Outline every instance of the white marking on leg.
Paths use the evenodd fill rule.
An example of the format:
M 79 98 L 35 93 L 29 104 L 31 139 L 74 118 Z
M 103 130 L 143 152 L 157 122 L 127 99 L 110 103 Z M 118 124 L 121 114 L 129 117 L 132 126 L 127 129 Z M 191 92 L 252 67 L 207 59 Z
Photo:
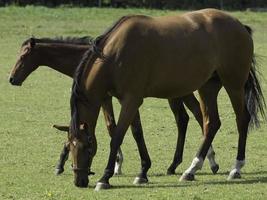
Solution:
M 201 169 L 203 165 L 203 158 L 199 157 L 201 158 L 195 157 L 192 162 L 190 166 L 184 173 L 185 174 L 195 174 L 196 171 Z
M 215 153 L 212 147 L 210 147 L 207 153 L 207 157 L 209 162 L 210 167 L 212 168 L 216 166 L 217 166 L 217 164 L 215 160 Z
M 117 158 L 116 160 L 114 172 L 115 175 L 120 175 L 122 174 L 122 170 L 123 156 L 122 152 L 119 148 L 117 155 L 118 160 Z
M 240 178 L 241 170 L 241 169 L 245 164 L 245 160 L 236 160 L 236 162 L 234 166 L 232 168 L 231 172 L 229 173 L 228 180 L 234 179 L 236 178 Z

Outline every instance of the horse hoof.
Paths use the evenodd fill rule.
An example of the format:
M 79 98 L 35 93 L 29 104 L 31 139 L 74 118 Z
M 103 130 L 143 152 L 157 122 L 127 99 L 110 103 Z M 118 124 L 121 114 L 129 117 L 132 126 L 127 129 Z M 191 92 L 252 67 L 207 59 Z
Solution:
M 133 183 L 133 184 L 137 185 L 146 184 L 148 183 L 148 179 L 144 178 L 136 177 Z
M 179 181 L 194 181 L 195 179 L 194 174 L 189 173 L 185 173 L 180 177 Z
M 64 172 L 64 168 L 56 168 L 55 171 L 55 175 L 59 175 L 63 173 Z
M 229 180 L 240 179 L 241 178 L 241 174 L 239 172 L 235 171 L 232 172 L 231 171 L 227 179 L 227 180 L 231 181 Z
M 174 175 L 175 173 L 175 169 L 172 168 L 174 167 L 169 167 L 167 170 L 167 175 Z
M 169 169 L 167 171 L 167 175 L 175 175 L 175 170 Z
M 103 183 L 99 182 L 96 184 L 95 191 L 97 191 L 109 189 L 111 188 L 111 185 L 108 183 Z
M 219 165 L 217 164 L 213 166 L 212 165 L 211 169 L 213 173 L 213 174 L 217 174 L 217 173 L 219 169 Z

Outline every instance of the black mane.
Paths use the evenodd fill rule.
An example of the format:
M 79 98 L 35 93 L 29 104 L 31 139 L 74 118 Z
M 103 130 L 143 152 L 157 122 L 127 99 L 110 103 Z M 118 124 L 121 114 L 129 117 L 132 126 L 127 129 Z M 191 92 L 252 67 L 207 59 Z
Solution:
M 93 38 L 91 36 L 77 37 L 65 37 L 59 36 L 61 37 L 49 38 L 30 38 L 26 40 L 22 43 L 22 47 L 23 46 L 27 44 L 32 40 L 34 40 L 35 43 L 54 43 L 65 44 L 82 45 L 91 45 L 93 42 Z
M 102 50 L 105 43 L 112 31 L 115 29 L 125 21 L 131 17 L 132 16 L 124 16 L 119 19 L 116 23 L 104 32 L 104 33 L 93 40 L 91 45 L 88 50 L 84 54 L 82 59 L 80 63 L 76 69 L 73 80 L 72 91 L 70 102 L 71 110 L 71 117 L 70 130 L 72 135 L 77 137 L 79 130 L 80 121 L 78 111 L 78 104 L 77 106 L 78 101 L 85 103 L 87 102 L 87 99 L 83 91 L 80 81 L 85 68 L 90 65 L 92 65 L 97 58 L 101 58 L 104 59 L 105 57 L 103 54 Z

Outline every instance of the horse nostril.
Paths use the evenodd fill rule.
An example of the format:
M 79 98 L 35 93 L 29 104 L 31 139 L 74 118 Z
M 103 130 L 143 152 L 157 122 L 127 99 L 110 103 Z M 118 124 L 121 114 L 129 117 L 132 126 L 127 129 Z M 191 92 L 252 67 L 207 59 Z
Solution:
M 11 78 L 10 76 L 9 81 L 11 84 L 14 82 L 14 78 L 12 77 Z

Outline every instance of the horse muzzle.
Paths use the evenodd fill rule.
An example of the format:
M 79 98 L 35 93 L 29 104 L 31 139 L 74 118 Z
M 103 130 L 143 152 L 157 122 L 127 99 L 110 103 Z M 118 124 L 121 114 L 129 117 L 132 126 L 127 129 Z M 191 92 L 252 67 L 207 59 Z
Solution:
M 10 77 L 9 80 L 10 84 L 12 84 L 14 86 L 21 86 L 22 84 L 13 77 Z
M 74 182 L 75 186 L 82 188 L 84 188 L 88 187 L 89 181 L 88 176 L 83 176 L 85 177 L 81 176 L 83 177 L 77 176 L 75 176 Z

